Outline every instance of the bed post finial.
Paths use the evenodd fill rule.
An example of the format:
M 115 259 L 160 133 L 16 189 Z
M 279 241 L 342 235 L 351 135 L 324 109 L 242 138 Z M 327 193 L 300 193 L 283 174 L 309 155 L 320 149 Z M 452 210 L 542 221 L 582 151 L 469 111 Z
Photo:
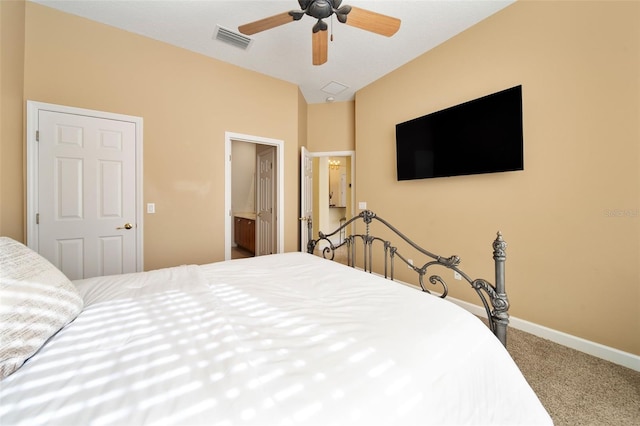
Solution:
M 497 236 L 493 243 L 493 257 L 495 265 L 495 270 L 496 296 L 492 301 L 493 308 L 492 317 L 496 328 L 494 332 L 506 348 L 507 327 L 509 322 L 509 313 L 508 315 L 509 304 L 505 289 L 505 271 L 506 251 L 507 243 L 503 240 L 502 233 L 498 230 Z
M 506 261 L 506 250 L 507 244 L 503 239 L 503 237 L 501 231 L 497 231 L 497 236 L 493 243 L 494 253 L 494 259 L 499 258 L 504 261 L 505 259 Z

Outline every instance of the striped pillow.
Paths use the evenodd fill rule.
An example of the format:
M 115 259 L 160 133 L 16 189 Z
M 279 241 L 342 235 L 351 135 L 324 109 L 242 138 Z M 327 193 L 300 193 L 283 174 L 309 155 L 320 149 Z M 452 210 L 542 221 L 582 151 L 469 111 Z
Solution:
M 76 288 L 62 272 L 37 253 L 20 243 L 7 237 L 0 237 L 0 379 L 7 377 L 22 366 L 44 343 L 78 315 L 83 307 L 83 301 Z

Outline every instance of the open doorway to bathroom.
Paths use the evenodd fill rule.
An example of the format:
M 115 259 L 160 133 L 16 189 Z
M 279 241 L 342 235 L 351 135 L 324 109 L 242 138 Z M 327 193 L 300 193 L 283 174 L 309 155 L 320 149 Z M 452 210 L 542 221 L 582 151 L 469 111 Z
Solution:
M 281 252 L 283 246 L 284 230 L 282 220 L 283 204 L 283 187 L 282 141 L 232 133 L 226 133 L 226 164 L 225 177 L 226 181 L 225 210 L 227 215 L 225 230 L 225 259 L 242 258 Z
M 308 239 L 308 219 L 311 219 L 312 234 L 315 238 L 320 230 L 326 233 L 333 231 L 354 214 L 354 196 L 355 192 L 354 183 L 354 161 L 355 153 L 350 151 L 312 152 L 302 149 L 301 158 L 303 166 L 301 172 L 301 210 L 302 214 L 301 231 L 301 250 L 305 251 Z M 331 237 L 331 242 L 339 245 L 344 237 L 344 232 Z

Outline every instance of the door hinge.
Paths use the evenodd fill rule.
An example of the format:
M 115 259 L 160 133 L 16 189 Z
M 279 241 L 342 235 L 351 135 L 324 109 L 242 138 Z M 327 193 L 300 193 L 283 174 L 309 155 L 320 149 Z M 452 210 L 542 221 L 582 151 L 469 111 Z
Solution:
M 39 142 L 39 130 L 36 130 L 36 142 Z
M 39 220 L 40 216 L 39 213 L 36 213 L 36 224 L 39 224 Z

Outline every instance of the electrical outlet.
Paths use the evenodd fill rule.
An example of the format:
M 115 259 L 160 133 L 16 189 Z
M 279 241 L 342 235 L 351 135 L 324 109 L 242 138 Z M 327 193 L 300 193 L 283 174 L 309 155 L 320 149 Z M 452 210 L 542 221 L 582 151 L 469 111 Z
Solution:
M 455 271 L 454 272 L 454 279 L 459 280 L 463 279 L 462 278 L 460 274 L 461 273 L 459 273 Z
M 367 208 L 367 202 L 359 202 L 359 209 L 362 210 L 366 210 Z
M 411 259 L 407 259 L 408 265 L 407 264 L 408 269 L 413 269 L 412 267 L 414 264 L 413 260 Z

